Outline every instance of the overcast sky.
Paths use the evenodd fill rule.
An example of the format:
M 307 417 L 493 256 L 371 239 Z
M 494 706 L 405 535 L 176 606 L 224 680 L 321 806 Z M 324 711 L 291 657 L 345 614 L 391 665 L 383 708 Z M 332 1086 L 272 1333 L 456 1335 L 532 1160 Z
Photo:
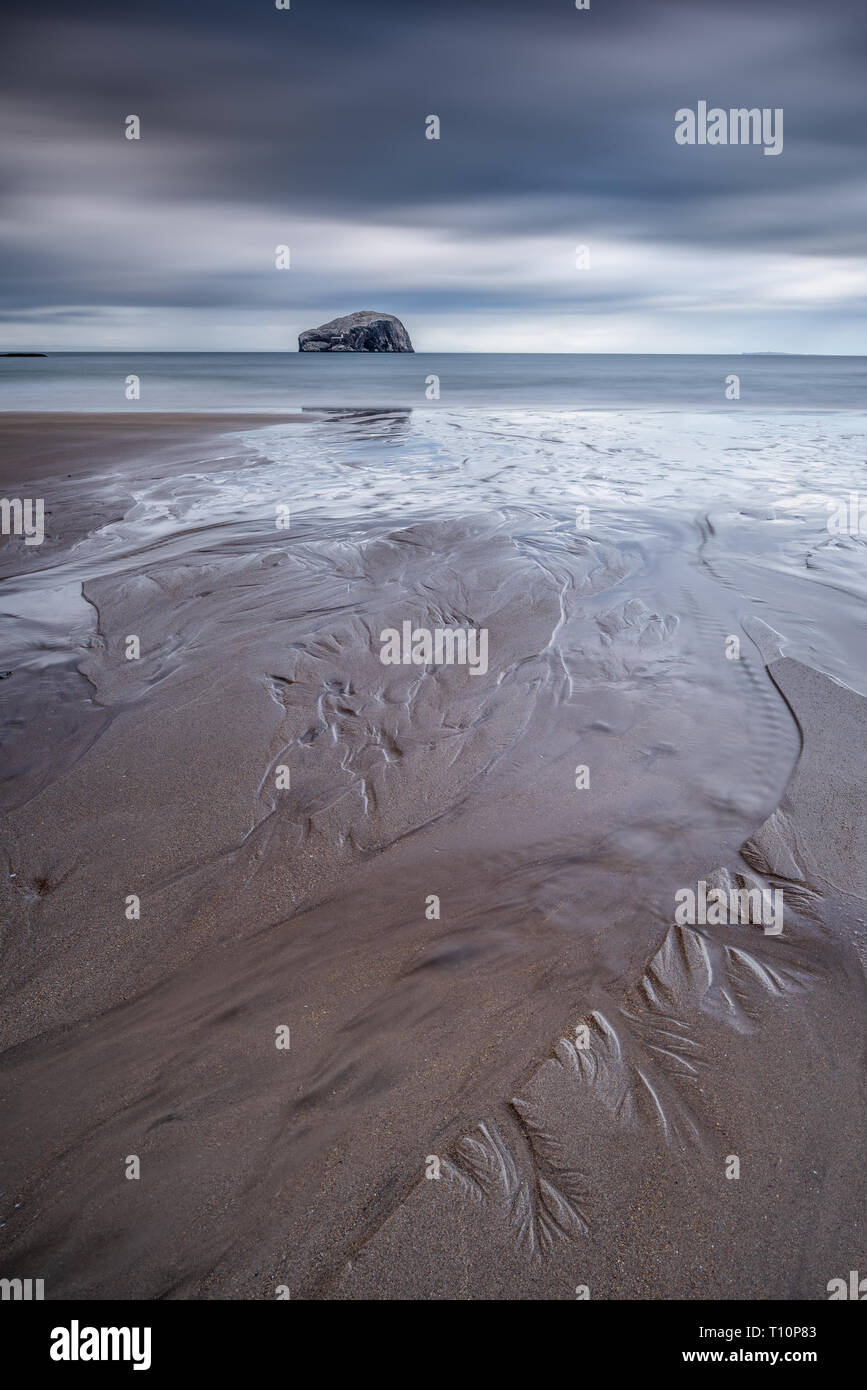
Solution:
M 23 349 L 294 350 L 299 331 L 358 308 L 397 313 L 420 351 L 867 351 L 867 3 L 863 0 L 593 0 L 586 12 L 563 0 L 297 0 L 284 12 L 268 0 L 148 0 L 105 3 L 7 0 L 0 75 L 2 189 L 0 346 Z M 753 146 L 682 146 L 675 143 L 675 111 L 703 100 L 716 107 L 784 108 L 784 148 L 776 158 Z M 435 113 L 441 121 L 440 141 L 425 139 L 425 118 Z M 129 113 L 142 119 L 139 142 L 123 135 Z M 291 249 L 291 270 L 275 269 L 275 247 Z M 589 247 L 589 269 L 576 267 L 577 245 Z

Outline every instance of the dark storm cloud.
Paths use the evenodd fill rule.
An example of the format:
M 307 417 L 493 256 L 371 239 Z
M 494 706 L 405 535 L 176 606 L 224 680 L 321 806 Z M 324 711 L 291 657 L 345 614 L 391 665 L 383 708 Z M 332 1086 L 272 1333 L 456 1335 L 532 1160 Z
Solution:
M 243 262 L 238 243 L 251 234 L 275 242 L 305 220 L 344 228 L 351 262 L 353 228 L 370 224 L 446 236 L 469 248 L 505 238 L 624 239 L 649 247 L 854 257 L 864 252 L 867 28 L 861 0 L 652 3 L 648 0 L 591 0 L 591 11 L 577 13 L 571 0 L 447 0 L 443 3 L 294 0 L 289 13 L 245 0 L 170 4 L 13 7 L 4 49 L 1 112 L 6 138 L 3 172 L 10 213 L 2 243 L 5 309 L 87 305 L 273 306 L 275 285 Z M 674 112 L 701 99 L 720 106 L 782 107 L 785 112 L 785 153 L 769 159 L 758 149 L 680 147 L 673 140 Z M 527 281 L 455 285 L 418 265 L 409 280 L 395 272 L 394 297 L 445 312 L 451 304 L 537 307 L 559 299 L 555 287 Z M 619 293 L 581 285 L 580 302 L 638 307 L 654 302 L 655 286 L 631 282 Z M 322 303 L 328 269 L 313 270 L 303 284 L 296 275 L 291 296 L 298 307 Z M 175 254 L 178 221 L 186 216 L 202 256 Z M 123 118 L 132 111 L 143 119 L 141 143 L 123 140 Z M 424 141 L 424 117 L 433 112 L 442 119 L 441 141 Z M 104 244 L 113 217 L 130 254 Z M 162 208 L 165 238 L 147 220 Z M 98 234 L 88 235 L 86 206 Z M 150 229 L 136 245 L 136 225 Z

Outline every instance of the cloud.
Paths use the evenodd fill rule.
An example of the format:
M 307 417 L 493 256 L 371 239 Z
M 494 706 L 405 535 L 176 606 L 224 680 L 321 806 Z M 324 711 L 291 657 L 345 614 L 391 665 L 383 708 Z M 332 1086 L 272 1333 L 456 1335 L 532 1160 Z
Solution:
M 608 0 L 580 13 L 562 0 L 406 4 L 327 0 L 286 10 L 181 1 L 140 12 L 99 4 L 21 8 L 13 17 L 5 50 L 0 119 L 7 136 L 0 173 L 9 192 L 1 242 L 4 339 L 18 346 L 100 345 L 127 332 L 129 346 L 196 347 L 292 347 L 298 329 L 361 306 L 412 316 L 419 344 L 486 348 L 493 343 L 601 344 L 627 352 L 651 343 L 701 351 L 777 346 L 863 351 L 852 309 L 862 303 L 867 177 L 863 26 L 856 3 L 761 0 L 727 6 Z M 771 161 L 755 148 L 680 147 L 673 142 L 674 110 L 703 98 L 713 104 L 784 107 L 785 152 Z M 142 141 L 125 141 L 122 122 L 131 111 L 142 118 Z M 424 117 L 434 111 L 442 120 L 441 141 L 424 140 Z M 292 270 L 273 269 L 274 246 L 292 246 Z M 590 246 L 592 272 L 575 271 L 574 247 Z

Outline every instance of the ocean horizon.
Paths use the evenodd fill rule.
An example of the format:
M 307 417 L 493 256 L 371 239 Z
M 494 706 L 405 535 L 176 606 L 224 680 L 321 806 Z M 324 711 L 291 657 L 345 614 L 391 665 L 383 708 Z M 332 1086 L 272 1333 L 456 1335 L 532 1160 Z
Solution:
M 867 356 L 758 354 L 374 353 L 311 354 L 294 352 L 63 352 L 41 357 L 0 358 L 0 411 L 284 412 L 308 408 L 481 408 L 760 410 L 804 411 L 863 410 L 867 404 Z

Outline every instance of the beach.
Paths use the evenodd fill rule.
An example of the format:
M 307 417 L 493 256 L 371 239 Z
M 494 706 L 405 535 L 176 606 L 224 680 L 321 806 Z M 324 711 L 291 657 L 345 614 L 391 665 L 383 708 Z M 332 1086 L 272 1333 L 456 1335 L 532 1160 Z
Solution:
M 0 415 L 3 496 L 45 498 L 45 542 L 0 537 L 4 791 L 0 846 L 4 1002 L 0 1019 L 5 1238 L 0 1271 L 45 1278 L 54 1298 L 516 1299 L 827 1298 L 827 1281 L 864 1266 L 865 749 L 867 536 L 828 528 L 831 504 L 850 496 L 864 423 L 857 415 L 515 409 L 11 414 Z M 782 931 L 754 921 L 676 921 L 678 891 L 780 893 Z M 485 664 L 383 661 L 383 632 L 486 632 Z

